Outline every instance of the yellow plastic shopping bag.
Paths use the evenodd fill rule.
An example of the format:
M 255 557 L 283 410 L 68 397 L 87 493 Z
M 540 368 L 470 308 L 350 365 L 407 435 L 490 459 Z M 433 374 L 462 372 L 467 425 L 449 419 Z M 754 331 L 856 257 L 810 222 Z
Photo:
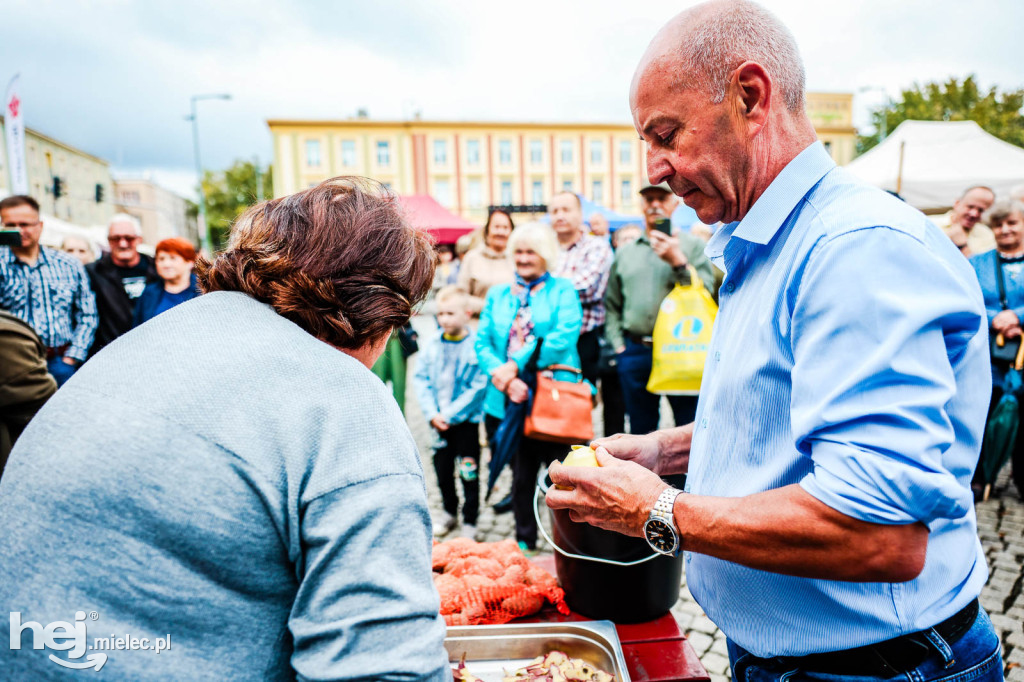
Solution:
M 712 297 L 705 288 L 695 269 L 690 266 L 690 285 L 677 284 L 661 303 L 653 332 L 653 365 L 647 388 L 651 393 L 678 395 L 696 395 L 699 391 L 704 367 L 711 339 L 713 323 L 718 309 Z

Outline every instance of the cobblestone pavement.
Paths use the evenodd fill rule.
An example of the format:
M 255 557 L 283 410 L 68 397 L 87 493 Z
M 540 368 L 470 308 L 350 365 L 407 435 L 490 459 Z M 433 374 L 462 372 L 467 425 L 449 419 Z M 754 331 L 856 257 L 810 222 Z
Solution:
M 999 477 L 991 499 L 977 505 L 980 538 L 989 564 L 990 578 L 980 598 L 1002 640 L 1007 680 L 1024 682 L 1024 595 L 1021 590 L 1024 579 L 1024 502 L 1009 479 L 1008 465 Z M 725 636 L 705 614 L 687 589 L 684 571 L 679 600 L 671 610 L 714 682 L 719 682 L 731 678 Z M 428 501 L 432 515 L 436 518 L 442 512 L 441 499 L 430 457 L 434 433 L 419 411 L 410 386 L 406 404 L 407 419 L 420 451 L 426 476 Z M 477 527 L 479 541 L 496 541 L 514 537 L 512 513 L 495 515 L 490 505 L 482 501 Z M 495 502 L 511 489 L 511 475 L 507 468 L 499 480 L 491 502 Z M 537 545 L 541 553 L 551 553 L 551 548 L 541 539 Z M 604 430 L 595 410 L 595 432 L 600 436 Z M 487 472 L 487 456 L 486 449 L 480 471 Z M 662 415 L 672 414 L 665 404 Z M 424 324 L 422 317 L 417 319 L 417 328 Z M 410 361 L 409 377 L 413 368 L 414 356 Z M 451 536 L 458 534 L 458 527 Z

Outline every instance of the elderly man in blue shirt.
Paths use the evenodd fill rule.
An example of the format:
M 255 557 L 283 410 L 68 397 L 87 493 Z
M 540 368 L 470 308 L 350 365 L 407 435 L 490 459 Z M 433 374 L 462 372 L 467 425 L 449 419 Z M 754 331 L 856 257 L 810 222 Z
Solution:
M 670 554 L 686 551 L 687 587 L 728 637 L 734 680 L 1003 679 L 999 639 L 976 599 L 988 575 L 977 533 L 970 481 L 979 452 L 989 392 L 986 321 L 981 292 L 969 265 L 941 231 L 915 210 L 839 169 L 819 142 L 804 109 L 804 72 L 794 40 L 779 20 L 755 3 L 737 1 L 702 4 L 678 15 L 655 37 L 637 69 L 629 95 L 635 126 L 647 144 L 650 181 L 665 182 L 707 223 L 724 222 L 707 247 L 708 256 L 726 275 L 694 424 L 642 436 L 617 435 L 597 442 L 600 468 L 551 466 L 552 482 L 573 490 L 549 489 L 548 506 L 569 509 L 571 518 L 646 539 L 656 550 Z M 657 475 L 688 470 L 686 493 L 667 487 Z

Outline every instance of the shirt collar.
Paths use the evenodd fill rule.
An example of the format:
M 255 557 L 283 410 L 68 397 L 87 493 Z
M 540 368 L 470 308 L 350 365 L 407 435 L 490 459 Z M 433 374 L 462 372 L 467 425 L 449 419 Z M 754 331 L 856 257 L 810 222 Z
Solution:
M 815 142 L 790 161 L 759 198 L 733 231 L 731 235 L 751 242 L 764 245 L 772 239 L 798 204 L 821 178 L 836 166 L 834 162 L 820 142 Z

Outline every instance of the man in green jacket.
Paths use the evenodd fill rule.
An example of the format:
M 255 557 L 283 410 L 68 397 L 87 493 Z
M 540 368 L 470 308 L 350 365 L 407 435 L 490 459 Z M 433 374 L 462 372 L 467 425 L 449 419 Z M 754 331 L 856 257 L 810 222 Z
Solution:
M 715 278 L 712 265 L 704 254 L 704 242 L 686 231 L 669 236 L 655 229 L 658 218 L 669 218 L 678 204 L 678 197 L 665 185 L 646 185 L 640 191 L 647 230 L 639 239 L 620 248 L 613 263 L 605 296 L 606 318 L 605 336 L 618 355 L 618 368 L 631 434 L 646 434 L 658 428 L 660 417 L 660 396 L 646 390 L 652 367 L 652 335 L 661 302 L 677 283 L 690 284 L 689 265 L 694 267 L 708 291 L 715 293 Z M 669 396 L 676 424 L 681 425 L 693 421 L 698 396 Z
M 15 316 L 5 311 L 0 311 L 0 476 L 15 441 L 36 412 L 57 389 L 56 380 L 47 372 L 46 349 L 33 328 Z

